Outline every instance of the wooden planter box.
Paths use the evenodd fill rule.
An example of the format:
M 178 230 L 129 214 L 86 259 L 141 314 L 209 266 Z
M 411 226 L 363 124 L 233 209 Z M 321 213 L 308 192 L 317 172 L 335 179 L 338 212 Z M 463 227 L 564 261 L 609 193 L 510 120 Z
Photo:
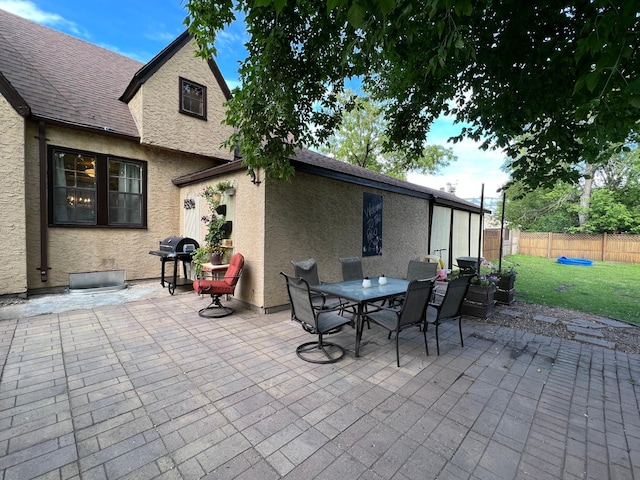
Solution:
M 510 305 L 514 302 L 514 298 L 515 288 L 510 290 L 497 290 L 494 295 L 495 300 L 499 304 Z
M 508 277 L 500 278 L 496 285 L 499 290 L 504 290 L 506 291 L 511 290 L 514 288 L 516 276 L 512 276 Z
M 471 316 L 485 319 L 493 316 L 495 308 L 495 302 L 488 304 L 483 304 L 465 301 L 461 308 L 461 314 L 467 316 Z
M 500 304 L 510 305 L 514 302 L 514 297 L 515 289 L 514 289 L 516 277 L 514 275 L 510 277 L 501 278 L 496 284 L 497 290 L 494 295 L 496 302 Z
M 496 301 L 495 300 L 496 286 L 485 286 L 475 285 L 471 284 L 469 288 L 461 309 L 461 313 L 464 315 L 472 316 L 480 318 L 487 318 L 493 315 Z

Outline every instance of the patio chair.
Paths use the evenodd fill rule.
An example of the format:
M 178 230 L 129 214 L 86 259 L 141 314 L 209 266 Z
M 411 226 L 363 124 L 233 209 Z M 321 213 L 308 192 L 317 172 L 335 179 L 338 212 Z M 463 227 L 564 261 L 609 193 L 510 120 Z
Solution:
M 437 354 L 440 355 L 439 346 L 438 327 L 443 321 L 458 320 L 461 346 L 464 346 L 462 332 L 461 320 L 462 316 L 460 312 L 462 304 L 465 298 L 471 279 L 474 275 L 463 275 L 448 282 L 446 291 L 441 304 L 430 303 L 426 310 L 425 334 L 429 324 L 435 325 L 435 333 L 437 350 Z
M 359 257 L 343 257 L 345 258 L 338 258 L 341 263 L 342 267 L 343 280 L 346 281 L 362 279 L 364 278 L 362 267 L 361 258 Z
M 359 280 L 364 279 L 361 258 L 359 257 L 343 257 L 339 259 L 342 267 L 343 281 Z M 367 323 L 368 328 L 370 328 L 370 323 L 365 318 L 365 322 Z M 354 316 L 356 307 L 352 305 L 348 305 L 354 309 Z M 365 308 L 366 311 L 366 305 Z
M 407 272 L 406 279 L 410 281 L 416 279 L 428 279 L 432 278 L 437 277 L 437 269 L 438 265 L 437 263 L 427 262 L 416 260 L 410 260 L 408 266 Z
M 221 318 L 232 314 L 235 311 L 231 308 L 222 304 L 220 299 L 222 295 L 233 295 L 237 284 L 240 278 L 244 265 L 244 258 L 242 254 L 236 252 L 231 259 L 229 265 L 222 278 L 208 279 L 196 279 L 193 283 L 193 288 L 199 295 L 206 294 L 210 294 L 212 299 L 209 305 L 198 312 L 199 316 L 206 318 Z
M 415 326 L 419 327 L 423 325 L 425 317 L 425 312 L 430 298 L 434 283 L 434 279 L 415 279 L 409 282 L 405 295 L 405 300 L 399 308 L 379 306 L 377 310 L 366 313 L 366 318 L 371 321 L 388 330 L 390 338 L 392 332 L 396 333 L 396 348 L 397 366 L 400 367 L 399 356 L 399 333 L 407 327 Z M 426 335 L 426 329 L 423 329 L 423 335 L 426 349 L 428 354 L 428 349 Z
M 351 320 L 340 315 L 336 311 L 327 309 L 321 310 L 314 308 L 308 282 L 301 278 L 293 277 L 281 272 L 286 282 L 287 290 L 291 304 L 292 320 L 299 322 L 305 331 L 318 336 L 318 341 L 303 343 L 296 348 L 296 355 L 303 360 L 311 363 L 324 364 L 338 362 L 344 355 L 344 350 L 340 345 L 324 341 L 323 335 L 337 332 L 343 326 L 351 322 Z
M 316 260 L 313 258 L 301 261 L 291 261 L 294 269 L 294 277 L 305 279 L 310 286 L 319 285 L 321 282 L 319 278 Z M 315 308 L 324 309 L 332 309 L 346 304 L 347 302 L 335 296 L 327 295 L 321 293 L 311 292 L 312 301 Z
M 437 264 L 416 260 L 410 260 L 407 269 L 406 279 L 410 281 L 417 279 L 431 279 L 435 281 L 437 277 Z M 401 305 L 404 300 L 404 294 L 394 298 L 389 303 L 392 305 Z

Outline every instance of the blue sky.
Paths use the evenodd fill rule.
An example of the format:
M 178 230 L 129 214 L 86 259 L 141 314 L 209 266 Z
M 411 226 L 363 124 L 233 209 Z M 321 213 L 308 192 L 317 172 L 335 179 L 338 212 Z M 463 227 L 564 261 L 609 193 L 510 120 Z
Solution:
M 188 12 L 180 0 L 0 0 L 0 8 L 34 21 L 143 62 L 150 60 L 187 28 L 183 22 Z M 467 140 L 454 145 L 445 141 L 458 130 L 450 120 L 443 118 L 435 122 L 427 140 L 431 144 L 439 144 L 453 149 L 458 160 L 437 176 L 409 175 L 409 181 L 437 189 L 446 188 L 447 183 L 457 184 L 457 195 L 464 198 L 479 197 L 483 182 L 485 197 L 500 196 L 494 192 L 507 180 L 507 175 L 499 170 L 505 158 L 500 152 L 479 150 L 477 143 Z M 219 35 L 217 43 L 218 55 L 215 60 L 231 89 L 238 84 L 238 62 L 246 56 L 244 42 L 249 38 L 240 23 Z

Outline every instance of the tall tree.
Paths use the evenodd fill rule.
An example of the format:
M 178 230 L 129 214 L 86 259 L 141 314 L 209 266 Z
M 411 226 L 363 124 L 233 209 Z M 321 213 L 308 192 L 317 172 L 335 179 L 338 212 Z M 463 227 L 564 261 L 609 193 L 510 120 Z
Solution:
M 320 148 L 320 151 L 337 159 L 392 176 L 401 179 L 406 179 L 406 174 L 411 171 L 424 174 L 435 173 L 441 168 L 447 166 L 450 162 L 456 160 L 452 150 L 438 145 L 428 145 L 424 147 L 420 155 L 416 156 L 402 150 L 386 151 L 385 146 L 387 142 L 384 118 L 382 114 L 383 106 L 367 96 L 363 97 L 357 96 L 351 90 L 337 96 L 342 113 L 341 120 L 338 128 L 325 142 Z
M 511 185 L 507 190 L 508 201 L 505 207 L 505 218 L 511 224 L 527 231 L 580 232 L 600 233 L 605 232 L 617 232 L 640 233 L 640 149 L 637 145 L 627 145 L 627 151 L 611 155 L 606 161 L 590 166 L 590 178 L 579 184 L 571 185 L 565 182 L 559 182 L 552 188 L 541 188 L 530 192 L 518 182 Z M 585 201 L 586 182 L 590 191 L 588 204 Z
M 639 29 L 638 0 L 549 0 L 542 2 L 467 0 L 185 0 L 190 14 L 185 21 L 200 46 L 198 54 L 208 57 L 215 53 L 214 42 L 218 32 L 235 19 L 236 12 L 243 12 L 250 38 L 247 44 L 248 56 L 240 65 L 241 89 L 234 91 L 226 121 L 237 129 L 230 143 L 239 146 L 248 165 L 265 167 L 269 176 L 285 177 L 294 173 L 287 159 L 298 145 L 310 146 L 329 137 L 339 121 L 336 93 L 343 91 L 345 79 L 357 77 L 385 106 L 388 146 L 419 155 L 433 120 L 444 113 L 465 124 L 460 136 L 484 141 L 484 147 L 502 148 L 514 161 L 514 178 L 530 186 L 553 185 L 557 179 L 576 181 L 580 175 L 574 167 L 584 158 L 593 158 L 604 144 L 623 142 L 640 117 L 640 55 L 637 48 Z

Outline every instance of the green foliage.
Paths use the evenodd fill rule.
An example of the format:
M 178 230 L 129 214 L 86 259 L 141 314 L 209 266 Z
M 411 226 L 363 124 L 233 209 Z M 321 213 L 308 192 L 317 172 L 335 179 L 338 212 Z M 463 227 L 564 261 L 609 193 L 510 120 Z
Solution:
M 634 323 L 640 326 L 640 284 L 637 280 L 640 276 L 640 265 L 605 262 L 596 262 L 590 267 L 557 264 L 556 259 L 550 259 L 519 255 L 505 257 L 517 263 L 519 273 L 515 285 L 516 301 L 567 308 Z
M 224 249 L 221 244 L 223 239 L 227 236 L 223 228 L 226 220 L 224 215 L 220 215 L 216 212 L 216 208 L 220 205 L 220 196 L 233 185 L 227 181 L 222 181 L 213 186 L 207 185 L 199 195 L 206 200 L 210 213 L 200 218 L 207 225 L 207 232 L 204 239 L 204 245 L 195 250 L 192 254 L 192 263 L 194 266 L 196 274 L 199 278 L 202 274 L 202 264 L 210 262 L 211 254 L 224 255 Z
M 627 150 L 616 153 L 598 163 L 593 176 L 593 188 L 588 208 L 580 207 L 580 185 L 571 185 L 565 182 L 557 182 L 554 188 L 542 188 L 530 191 L 518 181 L 507 189 L 507 203 L 505 207 L 505 218 L 508 223 L 525 231 L 609 233 L 617 232 L 632 233 L 640 233 L 640 148 L 628 146 Z M 586 221 L 580 226 L 579 219 L 580 212 L 586 216 Z
M 407 172 L 412 171 L 425 174 L 434 173 L 439 169 L 449 164 L 455 157 L 451 149 L 435 145 L 426 146 L 418 157 L 401 150 L 385 151 L 385 145 L 389 142 L 385 132 L 385 124 L 382 105 L 368 97 L 358 97 L 352 91 L 348 91 L 344 94 L 337 95 L 342 112 L 340 127 L 326 140 L 320 151 L 337 159 L 343 161 L 389 175 L 404 180 Z
M 588 219 L 584 226 L 584 231 L 591 233 L 616 233 L 620 232 L 629 233 L 640 233 L 640 209 L 637 204 L 629 206 L 619 199 L 617 193 L 609 189 L 597 189 L 592 196 Z
M 507 202 L 504 209 L 506 222 L 513 227 L 524 231 L 567 232 L 578 225 L 577 205 L 579 201 L 579 193 L 576 187 L 560 181 L 555 188 L 542 188 L 526 193 L 520 182 L 507 189 Z M 501 213 L 501 205 L 496 211 Z
M 460 136 L 485 141 L 484 147 L 502 148 L 511 158 L 512 177 L 532 187 L 553 187 L 557 180 L 576 182 L 580 174 L 574 167 L 582 158 L 595 159 L 607 144 L 621 144 L 636 125 L 640 109 L 640 57 L 635 50 L 640 22 L 636 0 L 549 0 L 545 2 L 506 2 L 459 0 L 318 0 L 296 1 L 274 0 L 186 0 L 189 15 L 185 22 L 201 46 L 197 53 L 207 58 L 216 52 L 213 46 L 217 34 L 242 11 L 250 37 L 247 58 L 240 64 L 241 89 L 236 89 L 225 120 L 237 131 L 227 144 L 239 147 L 247 165 L 264 168 L 269 177 L 286 178 L 294 173 L 288 160 L 296 147 L 320 145 L 331 135 L 341 119 L 336 95 L 344 90 L 345 80 L 356 78 L 384 105 L 389 150 L 401 150 L 420 157 L 429 128 L 436 117 L 445 113 L 464 125 Z

